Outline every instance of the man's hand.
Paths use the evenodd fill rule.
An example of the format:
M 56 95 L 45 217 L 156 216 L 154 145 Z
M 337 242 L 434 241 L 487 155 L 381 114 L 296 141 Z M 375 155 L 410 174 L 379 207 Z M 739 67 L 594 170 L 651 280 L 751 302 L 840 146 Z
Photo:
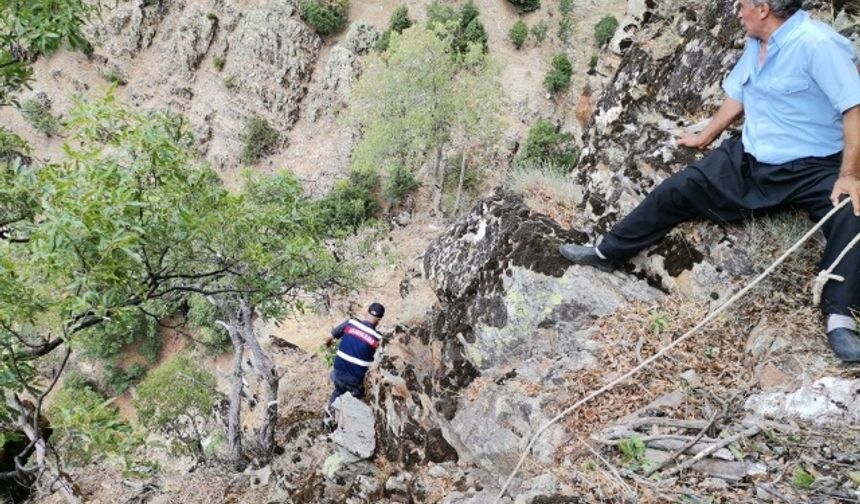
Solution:
M 698 149 L 704 149 L 714 141 L 707 137 L 702 133 L 698 134 L 686 134 L 679 137 L 676 140 L 677 145 Z
M 844 195 L 848 195 L 852 201 L 854 214 L 860 218 L 860 178 L 850 175 L 842 175 L 837 180 L 834 185 L 832 193 L 830 198 L 834 206 L 838 205 L 840 198 Z
M 324 344 L 325 347 L 331 347 L 334 342 L 334 341 L 333 337 L 329 336 L 328 336 L 325 341 Z

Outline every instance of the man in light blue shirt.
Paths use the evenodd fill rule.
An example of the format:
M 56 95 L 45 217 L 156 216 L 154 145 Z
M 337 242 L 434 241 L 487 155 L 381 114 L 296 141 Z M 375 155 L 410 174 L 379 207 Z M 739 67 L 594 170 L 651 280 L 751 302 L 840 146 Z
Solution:
M 572 262 L 609 270 L 657 242 L 679 223 L 703 216 L 719 223 L 749 218 L 783 207 L 801 207 L 817 222 L 843 198 L 850 198 L 852 203 L 837 213 L 824 227 L 827 243 L 821 265 L 828 268 L 860 231 L 860 82 L 855 51 L 849 41 L 801 10 L 803 0 L 741 0 L 738 16 L 749 37 L 742 56 L 723 84 L 727 98 L 703 132 L 679 137 L 678 145 L 705 149 L 736 119 L 744 115 L 742 137 L 728 139 L 710 154 L 660 184 L 595 247 L 565 244 L 559 252 Z M 828 282 L 824 289 L 821 306 L 827 318 L 827 339 L 836 356 L 846 362 L 860 362 L 860 338 L 852 312 L 860 310 L 860 246 L 852 248 L 833 272 L 845 280 Z

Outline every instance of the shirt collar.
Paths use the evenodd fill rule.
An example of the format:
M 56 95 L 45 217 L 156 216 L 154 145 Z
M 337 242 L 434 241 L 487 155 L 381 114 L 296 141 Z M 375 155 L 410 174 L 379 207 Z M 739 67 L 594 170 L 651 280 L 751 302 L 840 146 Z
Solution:
M 805 11 L 799 10 L 787 20 L 772 34 L 768 43 L 769 46 L 781 47 L 786 41 L 790 39 L 791 35 L 795 32 L 797 27 L 809 18 L 809 14 Z

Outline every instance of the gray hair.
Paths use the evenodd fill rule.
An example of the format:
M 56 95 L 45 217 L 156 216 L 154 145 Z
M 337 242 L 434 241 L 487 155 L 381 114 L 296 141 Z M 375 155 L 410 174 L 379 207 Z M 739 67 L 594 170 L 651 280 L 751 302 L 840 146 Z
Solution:
M 788 18 L 802 8 L 803 0 L 750 0 L 750 3 L 756 6 L 767 4 L 770 6 L 772 12 L 778 17 L 784 19 Z

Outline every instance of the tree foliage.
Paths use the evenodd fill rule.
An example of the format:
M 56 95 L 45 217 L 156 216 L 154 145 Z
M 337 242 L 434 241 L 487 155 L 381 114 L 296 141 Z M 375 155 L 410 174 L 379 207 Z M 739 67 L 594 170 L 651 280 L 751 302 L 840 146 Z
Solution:
M 299 4 L 299 11 L 301 18 L 322 35 L 330 35 L 339 31 L 345 26 L 348 20 L 348 12 L 349 4 L 348 0 L 302 0 Z
M 572 134 L 559 132 L 557 127 L 544 119 L 539 119 L 530 129 L 518 161 L 520 165 L 534 164 L 549 165 L 560 168 L 567 172 L 575 165 L 578 159 L 579 151 Z
M 538 10 L 541 6 L 540 0 L 508 0 L 516 9 L 517 13 L 521 14 Z
M 237 297 L 265 317 L 278 317 L 291 307 L 297 290 L 318 288 L 341 271 L 321 240 L 325 228 L 318 214 L 319 203 L 306 197 L 294 174 L 248 177 L 242 192 L 229 193 L 211 169 L 199 161 L 194 142 L 182 116 L 164 112 L 135 112 L 117 103 L 110 93 L 104 100 L 77 103 L 69 115 L 67 127 L 73 141 L 66 145 L 64 160 L 46 165 L 9 155 L 0 167 L 0 324 L 0 422 L 14 422 L 10 406 L 20 406 L 16 395 L 25 390 L 35 397 L 44 397 L 44 384 L 37 380 L 36 365 L 54 350 L 67 344 L 83 346 L 97 334 L 108 345 L 117 346 L 117 339 L 127 338 L 122 326 L 143 316 L 159 319 L 182 304 L 189 292 L 227 300 Z
M 33 74 L 29 63 L 37 56 L 51 53 L 67 42 L 72 49 L 92 50 L 84 35 L 83 27 L 96 9 L 97 3 L 80 0 L 1 0 L 0 5 L 0 107 L 14 102 L 13 94 L 27 84 Z
M 567 90 L 570 86 L 573 69 L 572 64 L 568 57 L 564 54 L 558 53 L 553 58 L 551 68 L 544 81 L 545 88 L 552 93 L 558 93 Z
M 376 49 L 383 52 L 388 49 L 390 42 L 390 37 L 392 32 L 400 33 L 412 26 L 413 23 L 408 14 L 408 9 L 406 5 L 401 5 L 395 9 L 390 18 L 388 28 L 386 31 L 381 34 L 375 45 Z
M 353 117 L 363 135 L 353 154 L 352 169 L 361 173 L 376 173 L 377 167 L 389 167 L 398 163 L 416 170 L 425 162 L 432 159 L 435 165 L 432 175 L 440 198 L 442 177 L 441 169 L 444 150 L 452 139 L 487 146 L 493 142 L 499 128 L 498 121 L 502 92 L 496 77 L 497 69 L 484 53 L 479 45 L 471 44 L 466 54 L 453 58 L 454 49 L 448 41 L 440 38 L 438 32 L 414 26 L 400 34 L 392 34 L 391 45 L 385 57 L 372 60 L 353 92 Z

